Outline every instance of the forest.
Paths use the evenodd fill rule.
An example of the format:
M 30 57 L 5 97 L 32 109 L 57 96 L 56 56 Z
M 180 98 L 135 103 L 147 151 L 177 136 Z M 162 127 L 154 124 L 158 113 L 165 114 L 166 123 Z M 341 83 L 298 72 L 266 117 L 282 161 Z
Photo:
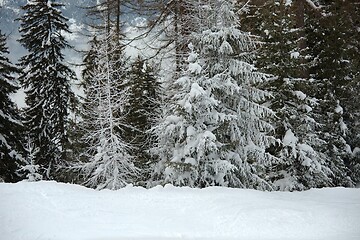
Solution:
M 21 8 L 21 17 L 13 20 L 20 24 L 18 41 L 26 51 L 17 62 L 11 61 L 6 34 L 0 33 L 0 182 L 53 180 L 80 184 L 91 188 L 116 190 L 131 184 L 148 188 L 168 184 L 198 188 L 213 186 L 254 189 L 268 191 L 298 191 L 326 187 L 356 187 L 360 180 L 360 2 L 356 0 L 123 0 L 97 0 L 78 7 L 86 11 L 86 33 L 87 50 L 82 52 L 81 77 L 76 75 L 72 66 L 66 59 L 65 49 L 73 48 L 65 36 L 71 34 L 68 17 L 62 11 L 64 4 L 62 0 L 28 0 Z M 25 92 L 25 107 L 19 107 L 12 97 L 19 89 Z M 129 19 L 135 16 L 145 20 L 140 24 L 132 25 Z M 131 46 L 136 49 L 136 56 L 129 56 L 126 50 Z M 84 94 L 74 93 L 73 86 L 75 82 Z M 126 30 L 131 26 L 138 34 L 131 34 Z

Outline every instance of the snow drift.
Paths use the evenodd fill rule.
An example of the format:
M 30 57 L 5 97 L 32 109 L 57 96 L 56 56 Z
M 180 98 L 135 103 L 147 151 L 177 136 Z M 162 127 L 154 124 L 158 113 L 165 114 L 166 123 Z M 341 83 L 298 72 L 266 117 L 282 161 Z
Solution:
M 225 239 L 264 240 L 273 239 L 290 240 L 360 240 L 360 189 L 331 188 L 325 189 L 314 189 L 303 192 L 265 192 L 250 190 L 213 187 L 204 189 L 178 188 L 168 185 L 164 187 L 159 186 L 148 190 L 140 187 L 127 187 L 117 191 L 97 191 L 76 185 L 42 181 L 35 183 L 22 182 L 15 184 L 0 183 L 0 240 L 104 240 L 137 239 L 141 240 L 190 239 L 208 239 L 221 240 Z

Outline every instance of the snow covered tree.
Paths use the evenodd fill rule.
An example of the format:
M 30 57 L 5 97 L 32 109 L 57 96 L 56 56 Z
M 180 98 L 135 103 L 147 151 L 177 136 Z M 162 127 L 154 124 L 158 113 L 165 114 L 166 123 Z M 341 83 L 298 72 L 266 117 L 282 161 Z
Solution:
M 34 150 L 34 145 L 32 144 L 30 139 L 28 139 L 28 141 L 26 145 L 26 153 L 27 153 L 25 162 L 26 164 L 20 168 L 19 172 L 20 172 L 25 175 L 25 178 L 24 179 L 30 182 L 32 182 L 42 180 L 42 175 L 38 172 L 40 172 L 40 166 L 37 164 L 35 164 L 35 160 L 34 155 L 35 151 Z
M 126 74 L 125 57 L 115 60 L 110 57 L 114 48 L 108 46 L 113 46 L 107 42 L 111 40 L 111 36 L 105 36 L 93 50 L 97 53 L 95 59 L 92 78 L 88 79 L 92 82 L 85 89 L 86 98 L 85 101 L 85 121 L 83 125 L 85 131 L 84 140 L 88 146 L 83 156 L 87 161 L 82 166 L 82 170 L 85 176 L 87 186 L 93 187 L 100 190 L 105 188 L 115 190 L 133 182 L 136 177 L 138 170 L 133 163 L 134 159 L 130 152 L 130 146 L 120 134 L 123 130 L 125 122 L 124 119 L 124 105 L 128 99 L 128 94 L 123 86 Z
M 352 157 L 352 150 L 359 145 L 355 124 L 359 112 L 359 108 L 356 100 L 360 88 L 358 83 L 359 75 L 358 69 L 359 67 L 359 33 L 358 29 L 360 20 L 359 13 L 360 4 L 355 1 L 349 1 L 345 2 L 337 0 L 332 2 L 324 1 L 320 1 L 323 11 L 327 13 L 317 19 L 313 18 L 309 21 L 308 34 L 309 48 L 312 54 L 310 73 L 318 87 L 314 93 L 320 101 L 317 110 L 321 117 L 317 119 L 322 125 L 323 139 L 327 142 L 325 152 L 328 157 L 330 167 L 333 173 L 332 179 L 335 186 L 348 186 L 353 184 L 349 177 L 349 167 Z
M 252 56 L 251 52 L 257 47 L 251 35 L 239 30 L 239 21 L 235 6 L 235 1 L 227 0 L 214 0 L 210 1 L 200 1 L 197 7 L 196 26 L 197 31 L 192 33 L 190 48 L 192 52 L 188 59 L 188 68 L 176 82 L 174 94 L 168 109 L 168 113 L 158 124 L 154 129 L 158 136 L 158 146 L 152 150 L 159 158 L 159 163 L 155 166 L 153 178 L 163 183 L 170 183 L 195 187 L 204 187 L 214 185 L 263 189 L 272 189 L 266 178 L 266 167 L 271 163 L 272 157 L 265 152 L 265 148 L 275 140 L 267 134 L 274 129 L 265 119 L 272 116 L 272 111 L 262 104 L 270 95 L 266 92 L 258 89 L 255 85 L 265 80 L 265 75 L 257 71 L 251 63 Z
M 344 130 L 347 127 L 344 120 L 349 114 L 343 114 L 344 104 L 340 105 L 335 97 L 325 97 L 353 89 L 345 87 L 346 84 L 332 88 L 330 84 L 326 83 L 329 78 L 338 79 L 343 83 L 342 79 L 345 75 L 355 77 L 348 68 L 354 64 L 345 63 L 351 58 L 348 52 L 354 52 L 355 45 L 350 43 L 353 35 L 344 29 L 354 28 L 356 20 L 340 20 L 346 15 L 357 16 L 356 14 L 343 14 L 344 9 L 357 9 L 339 2 L 305 1 L 279 1 L 262 1 L 255 8 L 253 19 L 263 19 L 255 24 L 253 20 L 250 30 L 256 29 L 255 33 L 261 35 L 264 41 L 257 60 L 257 66 L 265 72 L 273 75 L 274 79 L 263 86 L 274 94 L 270 107 L 278 113 L 275 121 L 276 137 L 283 140 L 282 145 L 271 147 L 269 150 L 278 156 L 281 162 L 274 165 L 271 176 L 276 187 L 282 190 L 300 190 L 315 187 L 344 185 L 351 186 L 351 181 L 348 176 L 349 170 L 345 163 L 349 161 L 351 151 L 345 140 Z M 342 96 L 352 95 L 350 91 Z M 318 76 L 328 74 L 327 78 Z M 332 6 L 332 12 L 327 5 Z
M 18 89 L 13 74 L 17 73 L 18 69 L 13 65 L 10 62 L 7 56 L 9 52 L 6 46 L 6 37 L 0 32 L 0 179 L 6 182 L 14 182 L 20 179 L 19 175 L 17 171 L 23 163 L 24 150 L 22 132 L 23 128 L 18 109 L 14 102 L 10 99 L 10 95 L 15 93 Z
M 112 52 L 108 56 L 109 60 L 113 64 L 112 69 L 124 69 L 123 63 L 124 57 L 125 42 L 124 25 L 125 25 L 124 18 L 128 12 L 123 9 L 133 6 L 132 1 L 125 0 L 100 0 L 102 1 L 97 1 L 95 5 L 89 8 L 89 17 L 92 17 L 96 22 L 91 26 L 95 34 L 107 39 L 107 40 L 102 42 L 102 44 L 108 44 L 108 52 Z M 124 80 L 122 71 L 110 71 L 111 77 L 115 83 L 116 81 L 119 92 L 123 91 L 126 84 Z M 115 109 L 114 114 L 115 117 L 121 118 L 123 114 L 121 109 Z M 118 134 L 122 135 L 122 134 L 119 128 L 114 130 L 120 131 Z M 96 39 L 94 39 L 92 44 L 96 44 Z
M 150 159 L 149 151 L 153 138 L 150 130 L 154 124 L 154 120 L 159 111 L 161 88 L 160 84 L 151 65 L 145 61 L 139 56 L 132 64 L 131 68 L 128 75 L 128 80 L 126 84 L 126 88 L 129 95 L 127 102 L 125 105 L 125 116 L 126 126 L 124 130 L 124 140 L 132 146 L 132 154 L 135 158 L 135 164 L 142 172 L 141 176 L 142 180 L 147 180 L 148 176 Z
M 26 94 L 26 102 L 27 106 L 24 111 L 25 120 L 24 123 L 29 137 L 34 145 L 34 163 L 40 166 L 40 171 L 44 179 L 51 179 L 56 177 L 56 170 L 65 165 L 68 140 L 67 133 L 69 108 L 70 100 L 73 94 L 70 87 L 70 81 L 75 78 L 73 71 L 65 64 L 62 50 L 69 47 L 63 35 L 64 32 L 69 32 L 66 18 L 62 15 L 60 9 L 63 5 L 55 1 L 45 0 L 29 0 L 25 6 L 23 6 L 24 14 L 20 19 L 21 23 L 20 31 L 21 35 L 20 43 L 27 49 L 28 53 L 20 59 L 20 64 L 22 68 L 22 73 L 20 77 L 21 82 Z
M 81 74 L 82 75 L 82 79 L 81 86 L 85 89 L 92 85 L 92 80 L 94 80 L 94 77 L 96 73 L 97 66 L 95 65 L 98 60 L 97 48 L 99 47 L 99 41 L 98 41 L 96 36 L 95 36 L 88 42 L 89 48 L 89 49 L 85 54 L 83 61 L 83 65 L 84 67 Z
M 320 115 L 314 110 L 320 104 L 311 90 L 317 87 L 307 76 L 308 72 L 308 65 L 305 58 L 307 54 L 305 37 L 304 14 L 305 2 L 276 0 L 277 1 L 263 1 L 254 7 L 250 13 L 253 19 L 261 19 L 261 21 L 251 21 L 252 26 L 257 26 L 251 30 L 262 38 L 263 43 L 257 55 L 256 64 L 261 70 L 273 77 L 261 87 L 273 93 L 273 97 L 269 102 L 270 108 L 276 112 L 277 118 L 273 119 L 275 130 L 275 137 L 282 141 L 270 147 L 268 151 L 277 156 L 279 161 L 274 163 L 271 168 L 270 177 L 276 189 L 285 190 L 301 190 L 313 187 L 331 186 L 333 173 L 327 161 L 328 157 L 323 151 L 326 145 L 321 134 L 321 124 L 316 121 Z M 244 23 L 250 20 L 245 18 Z
M 96 65 L 99 61 L 98 48 L 100 47 L 99 42 L 96 36 L 95 36 L 88 42 L 89 48 L 84 54 L 83 61 L 83 68 L 81 74 L 82 78 L 80 84 L 81 88 L 83 89 L 85 94 L 84 96 L 80 96 L 79 101 L 80 99 L 79 109 L 80 121 L 77 123 L 75 123 L 75 135 L 80 137 L 76 140 L 79 146 L 77 158 L 79 157 L 89 143 L 88 142 L 84 142 L 81 138 L 86 132 L 91 130 L 86 127 L 82 127 L 82 124 L 93 120 L 91 119 L 87 119 L 88 115 L 87 112 L 92 110 L 93 105 L 93 101 L 87 98 L 90 98 L 94 96 L 88 96 L 92 94 L 89 90 L 96 82 L 96 78 L 95 77 L 98 66 Z

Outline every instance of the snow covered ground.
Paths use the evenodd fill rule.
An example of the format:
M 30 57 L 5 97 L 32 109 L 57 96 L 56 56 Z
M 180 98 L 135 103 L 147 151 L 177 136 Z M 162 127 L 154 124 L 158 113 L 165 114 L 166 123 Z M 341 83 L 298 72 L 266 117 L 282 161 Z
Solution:
M 34 183 L 0 184 L 0 240 L 158 240 L 183 239 L 228 240 L 232 239 L 249 240 L 360 240 L 360 189 L 348 189 L 340 188 L 318 189 L 302 192 L 263 192 L 251 190 L 220 188 L 216 187 L 204 189 L 176 188 L 172 186 L 158 187 L 148 190 L 136 187 L 129 187 L 116 191 L 97 191 L 76 185 L 42 181 Z

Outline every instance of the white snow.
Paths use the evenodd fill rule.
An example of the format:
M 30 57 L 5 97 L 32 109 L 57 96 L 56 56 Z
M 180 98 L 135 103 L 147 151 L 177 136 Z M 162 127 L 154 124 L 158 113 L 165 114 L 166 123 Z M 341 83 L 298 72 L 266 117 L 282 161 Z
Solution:
M 290 55 L 291 58 L 294 59 L 298 59 L 300 55 L 300 53 L 296 51 L 295 52 L 291 52 Z
M 344 121 L 343 122 L 343 118 L 340 118 L 339 123 L 340 130 L 341 130 L 343 135 L 345 136 L 348 129 L 348 128 Z
M 195 63 L 189 63 L 189 67 L 188 68 L 190 72 L 196 74 L 200 74 L 202 70 L 202 69 L 198 62 L 193 62 Z
M 335 113 L 342 114 L 343 114 L 343 108 L 339 105 L 339 101 L 337 101 L 337 107 L 335 109 Z
M 293 94 L 300 100 L 305 100 L 307 96 L 306 94 L 301 91 L 293 91 Z
M 305 110 L 307 113 L 312 111 L 312 107 L 308 106 L 310 105 L 305 104 L 301 106 L 303 110 Z
M 353 156 L 360 155 L 360 148 L 359 147 L 355 147 L 353 151 L 352 152 Z
M 309 153 L 313 153 L 315 152 L 313 148 L 307 144 L 298 144 L 299 149 L 305 152 Z
M 284 146 L 293 146 L 297 144 L 298 140 L 298 139 L 294 134 L 291 129 L 288 129 L 285 134 L 284 139 L 283 137 L 283 142 Z
M 305 0 L 310 6 L 311 7 L 316 10 L 319 10 L 321 7 L 316 6 L 314 2 L 311 0 Z
M 285 6 L 291 6 L 292 4 L 292 0 L 286 0 L 285 2 Z
M 126 240 L 168 240 L 172 239 L 241 240 L 338 240 L 342 239 L 351 240 L 360 239 L 360 189 L 331 188 L 323 189 L 314 189 L 303 192 L 265 192 L 250 190 L 213 187 L 204 189 L 176 188 L 170 185 L 156 187 L 149 190 L 137 187 L 128 187 L 115 191 L 106 190 L 97 191 L 76 185 L 41 181 L 43 182 L 22 182 L 15 184 L 0 183 L 0 235 L 2 240 Z

